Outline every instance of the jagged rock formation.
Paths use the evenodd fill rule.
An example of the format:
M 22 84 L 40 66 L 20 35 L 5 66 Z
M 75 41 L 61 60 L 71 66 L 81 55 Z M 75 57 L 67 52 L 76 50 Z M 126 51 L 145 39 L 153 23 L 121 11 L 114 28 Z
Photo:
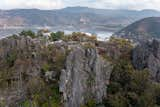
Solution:
M 64 107 L 80 107 L 86 103 L 90 100 L 95 100 L 97 104 L 98 103 L 102 102 L 103 97 L 106 96 L 106 86 L 109 82 L 110 75 L 111 71 L 112 68 L 110 64 L 101 58 L 98 54 L 97 50 L 95 49 L 85 49 L 81 47 L 76 47 L 78 48 L 73 49 L 73 51 L 68 55 L 65 66 L 67 68 L 63 70 L 62 71 L 60 79 L 60 91 L 63 93 Z
M 1 82 L 0 95 L 0 100 L 1 104 L 2 102 L 7 106 L 8 106 L 12 105 L 13 107 L 16 106 L 15 102 L 18 102 L 24 99 L 24 97 L 26 94 L 27 84 L 26 80 L 22 79 L 23 74 L 30 76 L 30 78 L 35 77 L 38 75 L 39 75 L 40 67 L 37 60 L 36 59 L 40 56 L 36 55 L 36 51 L 41 50 L 40 43 L 36 45 L 34 43 L 31 39 L 27 38 L 6 38 L 0 41 L 0 69 L 1 79 L 0 84 Z M 33 55 L 34 55 L 35 60 L 30 61 L 28 61 L 32 59 Z M 34 47 L 32 49 L 32 46 L 36 46 Z
M 55 107 L 63 105 L 65 107 L 80 107 L 85 104 L 91 100 L 93 100 L 97 103 L 101 103 L 107 92 L 106 88 L 109 82 L 112 66 L 105 59 L 100 56 L 96 47 L 88 47 L 88 44 L 86 47 L 78 42 L 73 43 L 71 42 L 55 42 L 52 44 L 47 43 L 43 40 L 37 38 L 33 39 L 29 37 L 12 36 L 12 37 L 7 38 L 0 40 L 0 106 L 17 107 L 27 105 L 31 107 L 34 103 L 36 107 L 42 107 L 44 103 L 46 107 L 51 107 L 51 106 Z M 60 78 L 60 84 L 58 83 Z M 62 98 L 62 101 L 58 101 Z M 51 105 L 55 103 L 57 105 Z M 62 97 L 60 94 L 61 91 Z
M 0 40 L 0 107 L 96 107 L 104 107 L 113 106 L 115 107 L 120 106 L 124 107 L 132 106 L 146 107 L 149 101 L 153 102 L 149 106 L 159 105 L 160 85 L 156 82 L 160 82 L 160 76 L 159 72 L 160 64 L 160 42 L 157 40 L 150 42 L 140 44 L 134 48 L 131 42 L 127 40 L 118 38 L 112 38 L 107 42 L 101 42 L 93 40 L 80 41 L 83 39 L 72 38 L 59 41 L 50 41 L 41 37 L 33 38 L 22 36 L 13 36 L 11 37 Z M 148 68 L 154 81 L 150 81 L 150 76 L 145 68 Z
M 45 96 L 40 96 L 43 91 L 45 93 L 47 89 L 50 84 L 46 83 L 50 80 L 53 81 L 53 80 L 57 82 L 56 76 L 57 76 L 58 71 L 55 67 L 58 59 L 54 57 L 57 57 L 56 52 L 60 52 L 59 54 L 64 55 L 62 54 L 66 52 L 65 51 L 62 45 L 57 46 L 58 50 L 56 48 L 52 47 L 48 48 L 43 40 L 36 39 L 32 39 L 28 37 L 10 37 L 2 40 L 0 40 L 0 106 L 15 107 L 20 107 L 19 103 L 20 103 L 26 100 L 30 100 L 31 105 L 33 102 L 31 96 L 33 97 L 33 96 L 37 94 L 42 98 Z M 54 68 L 55 69 L 54 71 L 53 68 L 49 67 L 50 63 Z M 58 62 L 59 66 L 57 67 L 61 66 Z
M 136 69 L 141 70 L 147 68 L 149 69 L 153 80 L 156 80 L 154 81 L 160 82 L 160 42 L 158 40 L 154 40 L 151 42 L 141 43 L 143 44 L 139 45 L 133 50 L 132 59 L 133 64 Z

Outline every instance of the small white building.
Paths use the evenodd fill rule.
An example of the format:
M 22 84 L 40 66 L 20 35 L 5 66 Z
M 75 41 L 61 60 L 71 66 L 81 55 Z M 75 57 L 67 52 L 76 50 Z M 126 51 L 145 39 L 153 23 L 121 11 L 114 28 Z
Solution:
M 49 38 L 51 36 L 51 32 L 46 32 L 48 33 L 42 33 L 43 36 L 47 38 Z
M 51 36 L 51 32 L 47 29 L 42 29 L 38 31 L 38 34 L 43 36 L 44 37 L 49 38 Z

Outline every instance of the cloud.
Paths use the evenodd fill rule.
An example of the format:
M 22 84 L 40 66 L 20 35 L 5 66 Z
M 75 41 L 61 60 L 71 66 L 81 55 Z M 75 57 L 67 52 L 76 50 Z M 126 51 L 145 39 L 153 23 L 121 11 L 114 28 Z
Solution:
M 31 8 L 46 9 L 55 9 L 62 8 L 63 6 L 62 0 L 1 0 L 0 7 L 2 9 L 6 9 L 21 8 Z
M 31 8 L 48 9 L 57 9 L 69 6 L 84 6 L 96 8 L 115 9 L 132 9 L 136 10 L 149 9 L 153 9 L 160 10 L 160 5 L 159 7 L 160 1 L 160 0 L 1 0 L 0 7 L 2 9 L 22 8 Z

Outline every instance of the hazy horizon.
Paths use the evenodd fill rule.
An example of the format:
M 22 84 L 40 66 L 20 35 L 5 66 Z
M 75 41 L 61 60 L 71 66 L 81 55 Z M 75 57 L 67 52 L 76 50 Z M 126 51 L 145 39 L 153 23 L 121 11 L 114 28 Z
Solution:
M 68 7 L 74 7 L 78 6 L 85 7 L 101 9 L 114 9 L 137 10 L 151 9 L 154 10 L 160 10 L 159 3 L 160 5 L 160 0 L 143 0 L 139 1 L 131 0 L 73 0 L 75 1 L 67 0 L 26 0 L 1 0 L 0 7 L 1 10 L 19 9 L 34 9 L 47 10 L 60 9 Z
M 67 8 L 77 8 L 75 7 L 79 8 L 77 7 L 81 8 L 85 8 L 96 9 L 109 10 L 122 10 L 135 11 L 142 11 L 147 10 L 156 11 L 160 11 L 160 10 L 152 9 L 143 9 L 139 10 L 129 9 L 122 9 L 118 8 L 120 9 L 116 8 L 118 9 L 114 8 L 116 9 L 102 8 L 91 7 L 83 6 L 69 6 L 65 7 L 56 9 L 47 9 L 33 8 L 17 8 L 5 9 L 1 9 L 0 7 L 0 10 L 8 11 L 9 10 L 33 10 L 31 9 L 35 10 L 33 9 L 38 10 L 42 10 L 46 11 L 49 10 L 47 11 L 54 10 L 59 10 Z

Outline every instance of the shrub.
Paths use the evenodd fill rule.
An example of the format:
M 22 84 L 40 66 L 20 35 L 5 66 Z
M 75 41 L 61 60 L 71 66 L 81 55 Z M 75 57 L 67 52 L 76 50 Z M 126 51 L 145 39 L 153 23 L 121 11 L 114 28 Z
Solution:
M 36 35 L 33 31 L 29 30 L 24 30 L 20 33 L 18 34 L 21 36 L 26 36 L 24 37 L 30 36 L 28 37 L 35 38 L 36 36 Z
M 49 38 L 53 41 L 57 41 L 60 40 L 64 37 L 64 32 L 59 31 L 55 33 L 53 31 L 51 34 L 51 38 Z
M 25 101 L 20 104 L 22 107 L 30 107 L 31 105 L 30 106 L 30 101 L 28 100 Z
M 92 99 L 88 100 L 86 104 L 81 106 L 82 107 L 96 107 L 96 101 Z
M 120 85 L 118 82 L 111 82 L 107 89 L 108 93 L 114 94 L 122 90 L 121 86 Z
M 128 40 L 120 38 L 116 38 L 112 37 L 106 44 L 106 46 L 104 45 L 105 50 L 101 49 L 99 49 L 100 54 L 99 52 L 99 54 L 103 57 L 104 57 L 104 59 L 108 60 L 114 64 L 117 62 L 120 62 L 117 60 L 123 59 L 125 61 L 131 62 L 131 53 L 133 48 L 132 43 Z
M 44 80 L 39 77 L 35 77 L 37 78 L 33 78 L 28 81 L 26 85 L 28 88 L 28 93 L 31 95 L 35 95 L 41 93 L 42 90 L 43 92 L 43 89 L 47 88 L 45 86 L 45 82 L 43 81 Z
M 120 64 L 122 66 L 116 65 L 115 66 L 111 75 L 111 81 L 109 85 L 107 90 L 108 94 L 107 98 L 105 101 L 106 106 L 109 107 L 147 107 L 153 107 L 159 103 L 156 103 L 159 98 L 160 94 L 158 94 L 156 94 L 156 87 L 150 80 L 149 74 L 147 70 L 137 71 L 136 71 L 133 69 L 132 69 L 126 65 Z M 160 93 L 160 89 L 159 92 L 159 93 Z M 155 99 L 158 98 L 157 100 Z
M 10 39 L 10 38 L 17 39 L 18 39 L 18 35 L 14 34 L 12 36 L 6 37 Z
M 70 40 L 74 41 L 83 42 L 90 42 L 88 41 L 92 42 L 96 42 L 97 40 L 97 36 L 93 35 L 88 35 L 84 33 L 78 32 L 73 32 L 72 35 L 68 36 Z
M 156 104 L 160 106 L 160 84 L 156 84 L 158 83 L 154 84 L 153 83 L 153 87 L 155 94 L 156 99 L 155 97 L 156 100 Z
M 86 49 L 92 49 L 96 48 L 94 44 L 92 43 L 86 43 L 82 45 L 84 46 L 83 47 Z
M 120 94 L 122 93 L 116 93 L 118 94 L 108 96 L 108 101 L 105 105 L 107 106 L 105 107 L 128 107 L 127 103 L 127 99 L 122 95 Z
M 131 47 L 132 49 L 131 41 L 127 40 L 128 39 L 119 38 L 111 37 L 109 41 L 111 43 L 113 43 L 118 44 L 119 48 L 127 47 Z
M 0 100 L 0 107 L 5 107 L 6 106 L 6 102 L 4 100 Z
M 96 101 L 92 99 L 88 101 L 86 105 L 88 107 L 96 107 Z
M 138 71 L 134 69 L 129 56 L 130 56 L 132 48 L 129 46 L 130 47 L 125 46 L 129 43 L 126 43 L 126 41 L 114 39 L 112 38 L 111 42 L 109 43 L 117 42 L 118 44 L 118 49 L 122 50 L 121 51 L 121 54 L 117 59 L 113 59 L 112 63 L 113 65 L 113 69 L 111 74 L 110 83 L 108 86 L 107 90 L 107 94 L 109 94 L 105 97 L 108 98 L 104 100 L 104 105 L 105 103 L 106 107 L 154 107 L 159 105 L 159 101 L 160 95 L 160 91 L 157 84 L 160 84 L 158 83 L 155 84 L 152 80 L 151 82 L 150 77 L 149 71 L 145 69 L 140 71 Z M 127 52 L 123 51 L 124 49 L 128 49 Z
M 136 71 L 132 73 L 132 78 L 131 76 L 132 80 L 129 85 L 130 91 L 132 91 L 138 94 L 139 95 L 141 95 L 144 91 L 144 89 L 145 91 L 148 87 L 149 89 L 151 84 L 149 79 L 150 77 L 149 76 L 149 72 L 146 70 L 142 71 Z
M 15 52 L 11 52 L 11 53 L 7 55 L 6 60 L 6 61 L 10 68 L 11 67 L 14 65 L 14 64 L 17 58 L 17 53 Z
M 42 67 L 41 70 L 42 72 L 46 72 L 50 70 L 50 68 L 51 68 L 49 64 L 45 63 Z
M 61 71 L 64 67 L 65 60 L 66 58 L 66 54 L 59 51 L 60 52 L 57 51 L 55 56 L 55 60 L 54 65 L 53 65 L 56 71 Z
M 0 71 L 0 90 L 3 89 L 8 88 L 8 84 L 7 79 L 11 77 L 12 73 L 10 73 L 6 70 L 2 71 Z

